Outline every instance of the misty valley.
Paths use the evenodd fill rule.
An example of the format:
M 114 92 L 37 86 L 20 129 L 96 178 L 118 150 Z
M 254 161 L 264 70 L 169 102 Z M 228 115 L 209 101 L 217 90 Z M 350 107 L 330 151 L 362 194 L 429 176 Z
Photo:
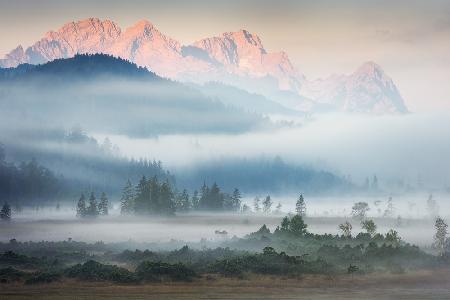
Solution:
M 450 119 L 448 113 L 410 114 L 394 84 L 375 63 L 366 63 L 352 75 L 341 77 L 331 93 L 335 97 L 332 104 L 324 100 L 330 95 L 317 95 L 316 82 L 308 82 L 289 75 L 289 86 L 306 86 L 310 90 L 273 89 L 273 75 L 286 76 L 285 70 L 257 80 L 246 75 L 226 79 L 217 64 L 200 46 L 183 46 L 180 70 L 193 61 L 205 59 L 218 70 L 210 80 L 185 80 L 195 76 L 184 70 L 181 76 L 170 76 L 157 68 L 158 74 L 136 56 L 129 58 L 107 51 L 83 51 L 53 59 L 42 59 L 36 47 L 25 52 L 20 64 L 8 57 L 0 62 L 0 151 L 0 299 L 120 299 L 263 299 L 330 299 L 323 289 L 342 295 L 343 299 L 447 299 L 450 294 L 450 241 L 448 234 L 450 183 L 448 179 L 450 167 L 449 150 Z M 261 42 L 244 30 L 224 38 L 244 38 L 253 47 Z

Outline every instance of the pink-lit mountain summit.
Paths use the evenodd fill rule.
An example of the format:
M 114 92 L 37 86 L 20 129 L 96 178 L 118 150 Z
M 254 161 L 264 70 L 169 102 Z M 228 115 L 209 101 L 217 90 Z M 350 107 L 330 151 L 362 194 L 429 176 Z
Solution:
M 60 58 L 67 58 L 79 53 L 105 53 L 126 59 L 149 69 L 162 76 L 181 81 L 200 83 L 211 81 L 218 81 L 233 85 L 266 95 L 277 101 L 277 91 L 290 93 L 296 100 L 288 102 L 291 108 L 303 110 L 306 102 L 314 104 L 326 104 L 336 110 L 347 111 L 384 113 L 389 112 L 407 112 L 405 104 L 392 80 L 375 63 L 366 63 L 351 75 L 333 76 L 323 80 L 308 81 L 291 63 L 286 53 L 282 52 L 270 53 L 266 51 L 259 36 L 244 30 L 224 33 L 218 36 L 203 39 L 184 46 L 174 39 L 163 34 L 149 21 L 143 20 L 124 30 L 112 21 L 92 18 L 81 21 L 68 23 L 56 31 L 50 31 L 42 39 L 25 49 L 20 45 L 0 60 L 0 67 L 14 67 L 23 63 L 38 64 Z

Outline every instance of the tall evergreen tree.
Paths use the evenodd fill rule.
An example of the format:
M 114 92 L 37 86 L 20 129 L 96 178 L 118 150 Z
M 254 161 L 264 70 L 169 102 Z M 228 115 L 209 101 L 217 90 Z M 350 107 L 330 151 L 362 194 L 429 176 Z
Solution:
M 198 195 L 198 191 L 196 190 L 195 190 L 192 197 L 191 202 L 192 208 L 195 210 L 199 208 L 199 205 L 200 199 Z
M 109 207 L 108 199 L 105 193 L 103 192 L 102 192 L 100 200 L 100 202 L 98 205 L 98 212 L 99 214 L 104 216 L 108 215 L 109 210 L 108 205 Z
M 157 213 L 160 213 L 168 215 L 172 215 L 175 211 L 174 198 L 174 194 L 171 187 L 170 183 L 166 180 L 161 186 L 159 201 L 159 208 Z
M 134 188 L 130 180 L 128 179 L 126 184 L 124 188 L 123 188 L 121 200 L 121 214 L 123 215 L 130 214 L 134 212 L 134 207 L 135 193 Z
M 84 193 L 82 193 L 78 201 L 77 206 L 77 217 L 81 217 L 81 218 L 86 216 L 87 212 L 86 207 L 86 201 Z
M 3 220 L 7 221 L 11 220 L 11 208 L 9 204 L 5 202 L 0 211 L 0 219 Z
M 134 206 L 134 210 L 136 213 L 143 214 L 147 213 L 148 211 L 147 205 L 149 196 L 148 189 L 147 180 L 145 176 L 142 176 L 142 177 L 137 186 L 136 185 L 135 197 Z
M 182 212 L 188 212 L 191 208 L 191 204 L 190 200 L 189 195 L 186 189 L 184 189 L 182 193 L 177 196 L 176 205 L 176 210 Z
M 238 188 L 235 188 L 234 190 L 231 198 L 232 202 L 232 210 L 236 210 L 234 211 L 240 210 L 241 205 L 241 201 L 242 197 L 240 192 Z
M 94 217 L 98 216 L 98 210 L 96 198 L 94 192 L 91 192 L 89 200 L 89 207 L 88 205 L 86 212 L 87 210 L 87 216 Z
M 438 251 L 439 256 L 443 256 L 445 255 L 447 242 L 448 226 L 442 218 L 438 217 L 437 217 L 435 221 L 435 225 L 436 231 L 434 238 L 435 242 L 434 241 L 434 246 Z
M 303 217 L 306 216 L 306 204 L 304 199 L 303 194 L 300 194 L 300 195 L 296 203 L 296 205 L 295 209 L 297 214 Z

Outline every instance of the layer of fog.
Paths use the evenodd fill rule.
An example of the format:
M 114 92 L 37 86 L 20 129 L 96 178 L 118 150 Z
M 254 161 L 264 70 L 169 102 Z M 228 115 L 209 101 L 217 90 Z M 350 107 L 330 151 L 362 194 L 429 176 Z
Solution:
M 70 238 L 77 241 L 94 242 L 100 241 L 111 242 L 158 243 L 162 248 L 164 243 L 175 241 L 177 246 L 187 243 L 198 243 L 203 240 L 211 245 L 220 243 L 235 236 L 242 237 L 257 230 L 265 223 L 272 231 L 278 226 L 285 214 L 258 215 L 252 214 L 245 215 L 237 214 L 202 214 L 198 213 L 166 218 L 162 217 L 132 218 L 108 217 L 95 220 L 80 220 L 75 218 L 68 209 L 66 217 L 62 218 L 63 213 L 56 217 L 54 213 L 43 216 L 44 212 L 37 213 L 33 218 L 33 212 L 27 213 L 29 217 L 20 217 L 0 227 L 0 241 L 5 242 L 14 238 L 20 241 L 61 241 Z M 404 241 L 426 248 L 433 244 L 434 224 L 431 219 L 403 219 L 400 224 L 394 219 L 387 219 L 373 218 L 377 225 L 377 231 L 384 234 L 391 229 L 397 230 Z M 346 221 L 352 222 L 354 235 L 363 231 L 358 220 L 347 217 L 307 217 L 308 231 L 320 234 L 324 233 L 339 234 L 338 225 Z M 226 231 L 227 235 L 220 235 L 215 232 L 218 231 Z
M 205 134 L 161 135 L 155 138 L 133 139 L 126 136 L 108 135 L 113 143 L 118 145 L 123 153 L 131 157 L 159 158 L 173 171 L 188 169 L 199 162 L 212 161 L 226 157 L 240 157 L 251 158 L 265 156 L 272 157 L 279 156 L 288 162 L 307 165 L 335 172 L 347 176 L 351 176 L 356 183 L 362 184 L 365 178 L 376 174 L 381 181 L 392 183 L 402 181 L 413 186 L 424 185 L 430 189 L 447 187 L 450 183 L 450 115 L 446 113 L 394 115 L 378 116 L 331 114 L 316 116 L 299 128 L 286 127 L 281 129 L 253 132 L 242 134 Z M 97 134 L 96 138 L 103 139 L 106 135 Z

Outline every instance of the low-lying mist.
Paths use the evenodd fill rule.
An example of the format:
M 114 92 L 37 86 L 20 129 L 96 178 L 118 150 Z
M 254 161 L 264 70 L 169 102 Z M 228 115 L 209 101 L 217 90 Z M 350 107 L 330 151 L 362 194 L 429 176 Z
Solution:
M 446 113 L 418 114 L 379 116 L 336 114 L 319 115 L 303 123 L 302 127 L 280 129 L 236 134 L 192 134 L 160 135 L 156 138 L 136 139 L 121 135 L 107 135 L 113 142 L 118 145 L 124 154 L 133 157 L 160 158 L 170 169 L 180 172 L 194 168 L 196 164 L 213 163 L 230 157 L 250 159 L 264 157 L 272 158 L 278 156 L 288 163 L 299 164 L 332 171 L 343 176 L 349 176 L 356 184 L 363 184 L 366 177 L 377 175 L 378 179 L 388 186 L 409 186 L 431 189 L 441 189 L 450 185 L 450 139 L 450 116 Z M 95 137 L 102 139 L 106 136 L 99 134 Z

